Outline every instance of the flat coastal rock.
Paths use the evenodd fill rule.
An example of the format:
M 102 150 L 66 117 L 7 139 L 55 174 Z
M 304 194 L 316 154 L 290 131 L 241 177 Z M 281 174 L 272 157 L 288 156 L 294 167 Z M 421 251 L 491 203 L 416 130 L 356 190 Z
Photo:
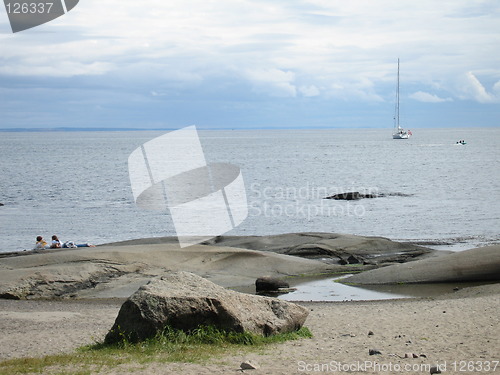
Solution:
M 393 265 L 365 272 L 343 279 L 342 282 L 367 285 L 372 284 L 419 283 L 457 282 L 480 281 L 500 281 L 500 245 L 493 245 L 444 255 L 439 257 L 424 259 L 409 263 Z
M 433 255 L 440 252 L 414 244 L 397 242 L 384 237 L 362 236 L 334 233 L 309 232 L 305 233 L 292 233 L 275 235 L 259 236 L 219 236 L 203 243 L 218 246 L 226 246 L 272 252 L 312 259 L 318 259 L 340 264 L 360 264 L 360 263 L 377 265 L 385 263 L 398 263 L 410 261 Z
M 257 278 L 263 275 L 279 277 L 338 272 L 345 266 L 330 265 L 320 261 L 254 250 L 198 245 L 181 249 L 178 244 L 172 242 L 151 244 L 135 241 L 128 244 L 100 246 L 88 248 L 48 250 L 37 253 L 25 252 L 18 256 L 13 255 L 0 257 L 0 298 L 20 299 L 81 298 L 126 298 L 151 279 L 170 271 L 189 271 L 225 287 L 253 286 Z
M 392 241 L 386 238 L 326 233 L 291 233 L 287 234 L 266 236 L 218 237 L 204 243 L 181 249 L 175 237 L 154 238 L 126 241 L 89 248 L 46 250 L 37 252 L 27 251 L 0 255 L 0 298 L 24 299 L 51 298 L 127 298 L 150 279 L 170 271 L 186 271 L 194 273 L 224 287 L 244 287 L 253 286 L 257 278 L 262 276 L 279 277 L 366 270 L 390 262 L 404 262 L 434 255 L 435 251 L 420 246 Z

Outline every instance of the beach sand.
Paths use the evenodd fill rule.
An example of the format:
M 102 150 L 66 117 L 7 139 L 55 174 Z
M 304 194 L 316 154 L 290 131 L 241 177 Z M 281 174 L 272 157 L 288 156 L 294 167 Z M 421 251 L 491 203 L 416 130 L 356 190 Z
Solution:
M 440 297 L 358 302 L 296 302 L 311 310 L 305 324 L 315 337 L 271 345 L 246 354 L 231 352 L 202 364 L 178 363 L 125 364 L 119 367 L 99 370 L 104 374 L 235 374 L 241 372 L 240 364 L 248 359 L 259 364 L 260 369 L 243 371 L 253 374 L 351 373 L 374 374 L 429 374 L 431 366 L 440 365 L 445 374 L 473 374 L 500 373 L 500 283 L 464 289 Z M 20 300 L 0 299 L 0 360 L 72 352 L 79 347 L 101 341 L 112 326 L 123 301 L 150 278 L 169 271 L 183 270 L 195 273 L 223 286 L 251 285 L 257 277 L 265 275 L 280 277 L 345 270 L 344 266 L 323 263 L 317 260 L 300 258 L 282 254 L 230 247 L 198 246 L 183 251 L 162 239 L 156 243 L 135 242 L 91 248 L 14 256 L 8 255 L 0 259 L 0 288 L 4 296 L 21 296 Z M 412 266 L 448 263 L 444 255 L 412 262 Z M 467 271 L 470 265 L 480 265 L 485 253 L 480 250 L 471 253 L 475 256 L 465 262 Z M 372 272 L 385 276 L 402 267 L 389 266 Z M 370 355 L 369 349 L 377 349 L 382 354 Z M 404 358 L 406 354 L 415 354 L 418 358 Z M 53 299 L 62 292 L 65 299 Z
M 500 283 L 477 287 L 467 288 L 438 298 L 353 302 L 299 302 L 311 310 L 305 325 L 313 332 L 313 338 L 271 345 L 249 354 L 233 353 L 213 358 L 204 364 L 173 363 L 165 364 L 155 363 L 144 365 L 133 363 L 110 369 L 102 370 L 98 373 L 111 374 L 131 373 L 136 374 L 240 374 L 240 364 L 245 360 L 256 362 L 261 368 L 244 372 L 253 374 L 352 373 L 375 374 L 430 374 L 429 367 L 439 364 L 446 374 L 473 374 L 500 373 L 500 364 L 486 372 L 488 364 L 492 367 L 500 360 Z M 113 324 L 123 300 L 119 299 L 93 300 L 44 301 L 36 300 L 0 300 L 0 359 L 40 356 L 74 351 L 78 347 L 101 340 Z M 404 358 L 406 353 L 415 353 L 419 358 Z M 369 355 L 370 348 L 380 351 L 380 355 Z

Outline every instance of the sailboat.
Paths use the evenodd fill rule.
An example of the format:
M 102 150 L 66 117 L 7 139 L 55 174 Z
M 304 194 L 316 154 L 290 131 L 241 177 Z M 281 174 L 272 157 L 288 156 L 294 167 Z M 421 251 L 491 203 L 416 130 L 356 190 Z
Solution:
M 408 139 L 412 134 L 410 130 L 405 130 L 401 127 L 400 122 L 399 116 L 400 108 L 400 102 L 399 104 L 400 98 L 399 90 L 400 82 L 400 76 L 399 72 L 400 66 L 400 61 L 398 57 L 397 83 L 395 112 L 394 121 L 395 121 L 393 135 L 393 139 Z

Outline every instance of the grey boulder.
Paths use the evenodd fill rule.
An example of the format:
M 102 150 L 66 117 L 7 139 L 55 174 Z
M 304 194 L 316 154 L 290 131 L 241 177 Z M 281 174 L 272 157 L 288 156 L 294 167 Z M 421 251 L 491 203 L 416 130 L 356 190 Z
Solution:
M 278 333 L 283 333 L 298 330 L 304 323 L 309 313 L 308 309 L 292 303 L 272 298 L 245 294 L 225 289 L 207 280 L 188 272 L 174 272 L 151 280 L 148 284 L 144 285 L 125 301 L 121 308 L 113 326 L 105 338 L 105 342 L 110 343 L 121 341 L 124 336 L 131 341 L 140 341 L 153 336 L 162 331 L 168 326 L 188 332 L 200 326 L 213 326 L 224 331 L 247 332 L 267 336 Z

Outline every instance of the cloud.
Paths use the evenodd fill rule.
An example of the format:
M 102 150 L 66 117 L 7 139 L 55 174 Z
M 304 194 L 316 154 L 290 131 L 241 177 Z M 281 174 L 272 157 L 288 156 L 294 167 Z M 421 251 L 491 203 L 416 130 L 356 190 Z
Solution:
M 299 87 L 299 91 L 303 96 L 308 97 L 312 97 L 319 96 L 321 93 L 319 89 L 314 85 L 309 85 L 307 86 L 301 86 Z
M 483 85 L 475 75 L 471 72 L 467 72 L 457 82 L 458 86 L 458 94 L 461 99 L 466 100 L 474 100 L 480 103 L 495 103 L 500 102 L 499 89 L 500 85 L 498 81 L 493 87 L 493 93 L 489 93 Z
M 63 60 L 58 62 L 33 64 L 28 72 L 22 64 L 17 66 L 11 65 L 0 66 L 0 74 L 15 76 L 65 77 L 72 77 L 82 75 L 88 76 L 97 75 L 102 75 L 113 70 L 114 69 L 113 64 L 102 62 L 86 63 L 66 61 Z M 29 62 L 30 66 L 33 63 Z
M 418 91 L 408 96 L 409 97 L 418 101 L 430 103 L 450 102 L 454 100 L 451 98 L 441 98 L 436 95 L 421 91 Z
M 266 0 L 147 0 L 136 2 L 86 0 L 64 17 L 14 36 L 9 32 L 7 17 L 0 17 L 0 87 L 17 87 L 24 91 L 68 87 L 81 99 L 89 86 L 107 98 L 113 92 L 120 92 L 121 103 L 136 102 L 141 98 L 152 106 L 147 109 L 158 118 L 164 115 L 178 118 L 178 108 L 200 106 L 189 113 L 205 111 L 209 108 L 249 108 L 255 100 L 268 101 L 270 108 L 300 107 L 300 101 L 315 98 L 317 103 L 356 103 L 362 108 L 371 103 L 393 103 L 397 58 L 401 57 L 402 87 L 416 100 L 438 104 L 462 99 L 482 103 L 498 102 L 500 95 L 499 39 L 498 28 L 500 17 L 496 0 L 485 0 L 471 12 L 470 1 L 462 0 L 444 2 L 437 6 L 434 0 L 423 0 L 414 4 L 390 0 L 349 2 L 338 0 L 277 0 L 270 2 Z M 168 101 L 177 103 L 167 112 L 163 109 Z
M 267 94 L 271 96 L 282 97 L 295 97 L 297 94 L 297 89 L 294 84 L 295 76 L 293 72 L 276 69 L 267 69 L 253 70 L 254 69 L 244 72 L 244 76 L 249 80 L 256 92 Z
M 494 84 L 493 89 L 494 92 L 497 97 L 500 97 L 500 81 L 499 81 Z

